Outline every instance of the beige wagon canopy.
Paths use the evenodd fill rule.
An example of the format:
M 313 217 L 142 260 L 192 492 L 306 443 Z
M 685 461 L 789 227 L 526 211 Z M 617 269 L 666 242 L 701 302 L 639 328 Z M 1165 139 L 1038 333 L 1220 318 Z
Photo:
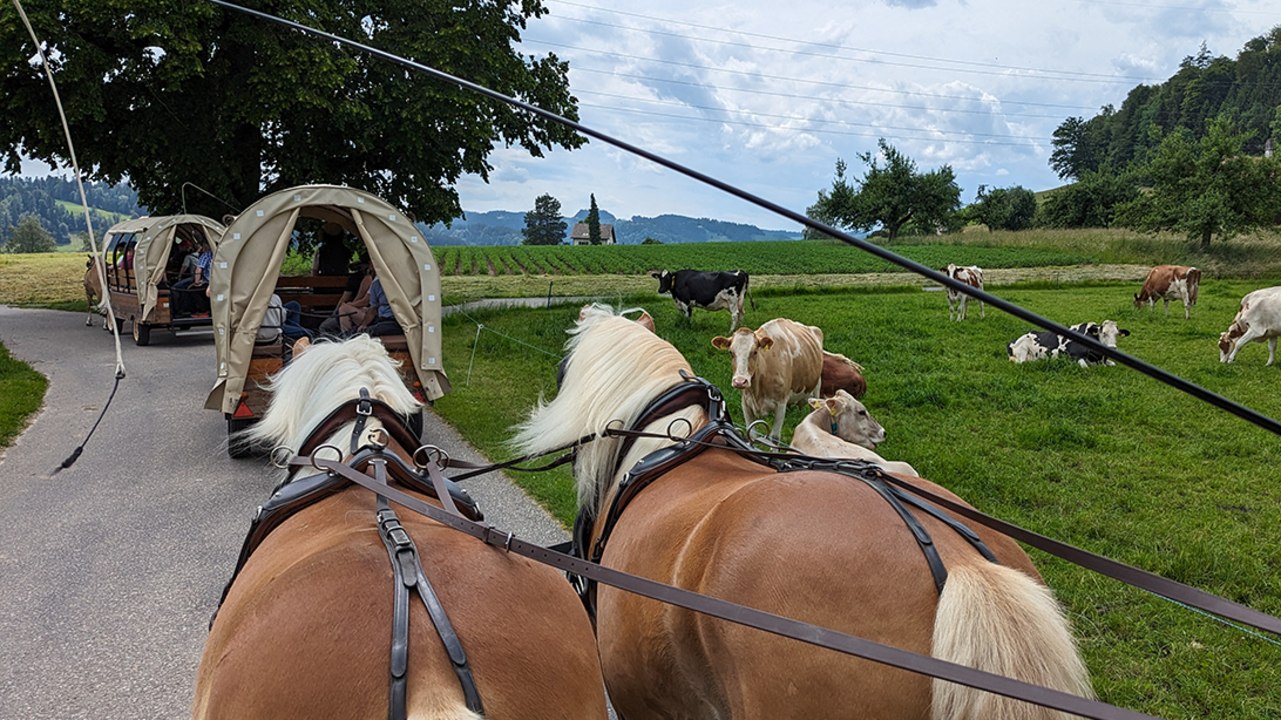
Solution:
M 222 224 L 204 215 L 181 215 L 146 217 L 125 221 L 111 227 L 105 233 L 104 251 L 114 236 L 134 235 L 136 244 L 133 266 L 138 288 L 138 301 L 142 311 L 140 321 L 147 322 L 157 303 L 159 284 L 166 279 L 166 270 L 173 246 L 185 240 L 197 244 L 203 239 L 208 241 L 211 249 L 217 247 L 225 229 Z
M 256 337 L 292 239 L 294 228 L 300 217 L 336 222 L 364 242 L 396 319 L 404 331 L 415 369 L 426 399 L 435 399 L 450 391 L 441 358 L 440 317 L 440 280 L 434 257 L 421 233 L 403 212 L 370 193 L 342 186 L 312 185 L 286 189 L 264 197 L 242 212 L 228 227 L 215 254 L 211 271 L 210 294 L 217 358 L 217 381 L 206 401 L 205 408 L 234 414 L 242 393 Z

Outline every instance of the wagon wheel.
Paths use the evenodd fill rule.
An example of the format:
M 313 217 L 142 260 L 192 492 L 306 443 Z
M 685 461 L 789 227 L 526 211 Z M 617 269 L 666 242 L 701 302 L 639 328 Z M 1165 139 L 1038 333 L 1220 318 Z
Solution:
M 151 326 L 140 322 L 135 318 L 131 318 L 133 337 L 137 346 L 147 346 L 149 343 Z

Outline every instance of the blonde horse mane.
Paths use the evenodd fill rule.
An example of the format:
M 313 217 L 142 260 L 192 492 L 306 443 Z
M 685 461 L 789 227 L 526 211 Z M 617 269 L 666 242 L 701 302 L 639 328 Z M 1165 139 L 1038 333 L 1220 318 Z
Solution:
M 635 309 L 615 311 L 607 305 L 595 304 L 584 308 L 566 346 L 568 353 L 562 385 L 556 398 L 552 402 L 539 401 L 526 421 L 517 426 L 511 444 L 524 453 L 544 453 L 610 427 L 631 427 L 648 403 L 671 386 L 681 381 L 680 370 L 691 371 L 688 362 L 672 345 L 631 319 L 621 316 Z M 599 510 L 613 489 L 614 472 L 622 442 L 620 438 L 601 438 L 581 446 L 575 465 L 578 505 Z M 652 450 L 654 442 L 637 441 L 628 457 Z M 683 414 L 694 424 L 704 412 L 699 408 Z
M 244 440 L 273 447 L 282 444 L 296 450 L 305 441 L 312 430 L 336 408 L 345 402 L 359 397 L 360 388 L 367 388 L 371 397 L 382 400 L 399 413 L 407 415 L 418 411 L 422 405 L 406 387 L 398 371 L 399 362 L 391 358 L 381 343 L 366 334 L 343 341 L 320 341 L 311 345 L 268 381 L 267 388 L 271 394 L 269 405 L 261 420 L 245 433 Z

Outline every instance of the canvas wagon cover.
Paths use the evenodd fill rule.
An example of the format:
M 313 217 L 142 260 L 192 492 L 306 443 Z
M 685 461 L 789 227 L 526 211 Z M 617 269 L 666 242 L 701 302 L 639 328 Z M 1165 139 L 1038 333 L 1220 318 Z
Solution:
M 335 222 L 365 243 L 397 321 L 404 330 L 414 367 L 427 399 L 436 399 L 451 390 L 442 365 L 440 327 L 440 279 L 434 257 L 421 233 L 403 212 L 370 193 L 343 186 L 308 185 L 282 190 L 266 196 L 242 212 L 227 228 L 215 254 L 211 275 L 210 294 L 217 360 L 217 380 L 205 403 L 205 408 L 234 414 L 243 390 L 255 340 L 286 255 L 297 220 L 302 216 Z
M 205 216 L 185 214 L 181 215 L 146 217 L 128 220 L 113 226 L 106 231 L 105 236 L 108 242 L 113 235 L 134 234 L 137 242 L 134 259 L 134 271 L 138 286 L 138 300 L 142 310 L 141 321 L 146 322 L 157 303 L 159 283 L 165 279 L 165 272 L 178 230 L 185 225 L 196 225 L 202 228 L 211 248 L 216 248 L 226 227 L 220 223 Z

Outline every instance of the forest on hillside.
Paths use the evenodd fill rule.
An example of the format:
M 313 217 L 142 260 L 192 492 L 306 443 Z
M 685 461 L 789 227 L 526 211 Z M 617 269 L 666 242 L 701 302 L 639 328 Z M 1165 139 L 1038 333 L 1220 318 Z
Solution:
M 1147 162 L 1166 134 L 1182 127 L 1198 139 L 1206 135 L 1210 121 L 1223 117 L 1237 130 L 1249 135 L 1241 147 L 1244 153 L 1261 156 L 1270 137 L 1274 145 L 1281 143 L 1281 24 L 1266 34 L 1249 40 L 1234 58 L 1213 55 L 1204 43 L 1198 53 L 1184 58 L 1177 73 L 1161 85 L 1139 85 L 1131 90 L 1119 108 L 1107 104 L 1094 118 L 1070 117 L 1054 132 L 1055 150 L 1050 162 L 1062 178 L 1079 178 L 1086 172 L 1119 171 L 1133 164 Z
M 83 215 L 60 205 L 59 201 L 67 202 L 78 208 L 81 202 L 77 184 L 72 180 L 56 176 L 48 176 L 42 178 L 0 177 L 0 245 L 6 244 L 23 216 L 34 215 L 39 221 L 41 226 L 52 235 L 59 246 L 73 242 L 73 236 L 86 230 Z M 91 216 L 95 230 L 99 234 L 117 222 L 120 215 L 135 217 L 144 213 L 139 206 L 137 193 L 125 183 L 111 185 L 99 182 L 85 183 L 85 193 L 92 211 Z

